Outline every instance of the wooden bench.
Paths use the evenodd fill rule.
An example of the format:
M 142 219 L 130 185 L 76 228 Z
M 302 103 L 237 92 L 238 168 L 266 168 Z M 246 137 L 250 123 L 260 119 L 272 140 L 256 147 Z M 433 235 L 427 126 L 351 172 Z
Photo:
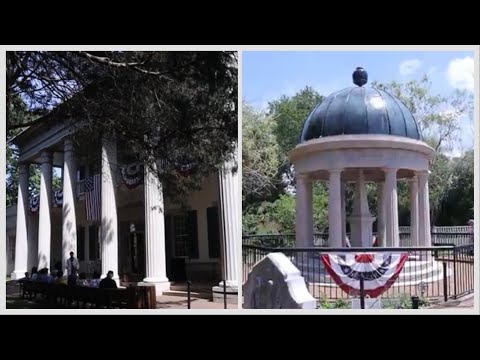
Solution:
M 134 286 L 125 288 L 110 289 L 94 288 L 79 286 L 73 286 L 33 281 L 24 281 L 20 282 L 22 298 L 27 298 L 31 300 L 35 300 L 39 294 L 47 302 L 50 307 L 72 307 L 80 308 L 88 305 L 98 308 L 124 308 L 131 309 L 154 308 L 156 304 L 155 297 L 155 287 L 138 287 Z

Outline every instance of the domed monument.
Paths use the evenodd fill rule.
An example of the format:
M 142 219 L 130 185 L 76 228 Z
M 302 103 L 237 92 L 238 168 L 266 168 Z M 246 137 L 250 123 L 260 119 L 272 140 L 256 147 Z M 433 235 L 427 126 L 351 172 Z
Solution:
M 377 220 L 377 245 L 381 247 L 400 247 L 399 238 L 397 181 L 409 181 L 411 220 L 411 242 L 413 246 L 431 246 L 428 180 L 430 163 L 435 151 L 423 141 L 420 127 L 407 107 L 390 93 L 367 85 L 368 73 L 359 66 L 352 75 L 355 86 L 333 93 L 316 106 L 304 122 L 299 143 L 288 155 L 294 165 L 296 177 L 296 247 L 313 247 L 312 184 L 316 181 L 327 181 L 329 190 L 328 205 L 329 235 L 327 246 L 337 248 L 347 247 L 346 224 L 350 223 L 352 247 L 371 247 L 373 223 Z M 371 213 L 368 206 L 366 182 L 377 183 L 378 220 Z M 347 219 L 345 212 L 345 186 L 348 182 L 354 184 L 355 189 L 352 213 Z

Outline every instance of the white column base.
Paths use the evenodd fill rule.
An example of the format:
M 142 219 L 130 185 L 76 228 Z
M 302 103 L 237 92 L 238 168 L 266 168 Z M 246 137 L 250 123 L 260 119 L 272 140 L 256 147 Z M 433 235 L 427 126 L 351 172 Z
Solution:
M 157 297 L 162 295 L 162 293 L 170 290 L 170 282 L 168 278 L 154 277 L 148 277 L 142 280 L 144 281 L 139 283 L 136 285 L 140 286 L 143 284 L 152 284 L 155 286 L 155 290 L 156 294 Z
M 21 279 L 25 277 L 25 272 L 28 270 L 17 270 L 11 273 L 11 279 L 13 280 L 17 280 Z
M 213 299 L 212 299 L 214 303 L 224 303 L 226 296 L 226 302 L 229 304 L 238 304 L 238 281 L 227 280 L 225 288 L 225 296 L 224 293 L 224 283 L 225 282 L 221 281 L 218 286 L 214 286 L 212 289 L 212 295 Z
M 238 283 L 237 281 L 227 280 L 225 290 L 227 294 L 238 294 Z M 223 293 L 224 291 L 224 281 L 221 281 L 218 286 L 214 286 L 212 289 L 213 292 L 218 292 Z

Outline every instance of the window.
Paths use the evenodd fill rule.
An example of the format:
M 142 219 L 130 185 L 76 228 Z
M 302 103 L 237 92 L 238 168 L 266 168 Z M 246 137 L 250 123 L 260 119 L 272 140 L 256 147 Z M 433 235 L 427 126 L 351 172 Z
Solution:
M 220 247 L 219 226 L 218 211 L 218 207 L 208 207 L 207 210 L 207 220 L 208 234 L 209 256 L 211 258 L 220 258 Z
M 188 213 L 173 216 L 173 223 L 174 241 L 175 251 L 174 253 L 175 257 L 183 257 L 198 258 L 198 246 L 197 223 L 196 211 L 189 211 Z
M 89 227 L 89 259 L 92 260 L 98 260 L 100 257 L 100 250 L 99 237 L 98 235 L 99 231 L 99 227 L 95 225 Z
M 79 181 L 85 179 L 85 165 L 81 165 L 78 170 L 77 173 L 77 181 Z
M 83 227 L 78 227 L 77 230 L 77 257 L 79 261 L 84 261 L 85 259 L 85 228 Z

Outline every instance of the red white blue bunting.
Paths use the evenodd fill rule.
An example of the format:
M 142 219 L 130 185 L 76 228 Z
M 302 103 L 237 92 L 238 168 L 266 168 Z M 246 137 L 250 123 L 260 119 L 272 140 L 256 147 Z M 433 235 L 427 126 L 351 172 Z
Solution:
M 121 172 L 122 178 L 125 184 L 129 189 L 133 189 L 143 183 L 144 179 L 144 165 L 141 163 L 134 163 L 121 167 Z
M 363 278 L 364 286 L 364 295 L 374 299 L 379 296 L 394 284 L 400 273 L 408 257 L 408 253 L 365 253 L 355 254 L 322 254 L 321 257 L 326 269 L 332 278 L 342 290 L 353 296 L 359 295 L 360 291 L 360 278 Z
M 32 214 L 38 212 L 39 208 L 39 202 L 40 198 L 38 194 L 36 195 L 31 195 L 29 201 L 29 209 Z
M 63 205 L 63 190 L 59 189 L 61 190 L 56 190 L 54 191 L 53 202 L 53 206 L 56 207 L 62 207 Z

